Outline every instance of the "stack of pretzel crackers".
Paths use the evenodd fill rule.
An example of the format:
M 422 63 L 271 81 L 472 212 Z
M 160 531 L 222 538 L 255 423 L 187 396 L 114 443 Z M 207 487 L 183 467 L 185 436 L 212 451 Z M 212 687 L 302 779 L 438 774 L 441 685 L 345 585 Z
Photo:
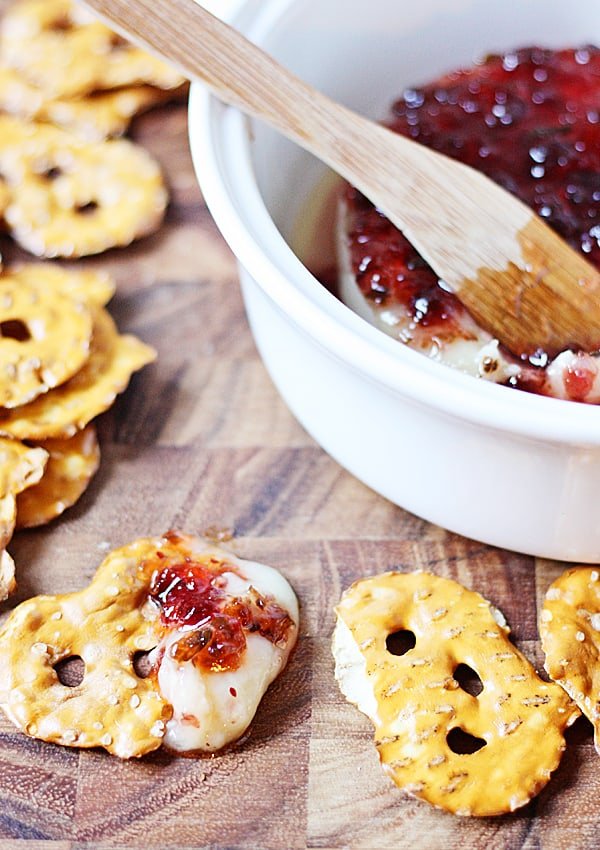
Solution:
M 165 64 L 123 40 L 72 0 L 22 0 L 11 7 L 3 20 L 0 47 L 0 108 L 19 117 L 49 123 L 77 133 L 92 142 L 124 134 L 135 115 L 180 96 L 184 87 L 184 79 Z
M 283 668 L 297 637 L 297 599 L 284 578 L 263 564 L 242 561 L 204 540 L 172 531 L 159 538 L 140 539 L 108 555 L 88 588 L 66 595 L 35 597 L 15 608 L 0 631 L 0 709 L 26 735 L 68 746 L 101 747 L 122 758 L 139 757 L 163 745 L 176 752 L 216 751 L 245 731 L 267 686 Z M 453 580 L 426 573 L 390 572 L 358 580 L 341 596 L 333 638 L 336 677 L 343 695 L 374 723 L 376 750 L 385 771 L 405 793 L 458 816 L 488 817 L 516 811 L 546 787 L 566 748 L 566 730 L 582 713 L 594 724 L 595 747 L 600 754 L 600 569 L 583 567 L 566 570 L 547 590 L 539 622 L 548 682 L 509 640 L 510 629 L 502 613 L 478 593 Z M 69 0 L 19 0 L 6 14 L 0 32 L 0 214 L 15 241 L 40 258 L 77 258 L 124 245 L 155 230 L 162 221 L 168 197 L 159 167 L 143 149 L 120 137 L 135 114 L 179 95 L 184 80 L 160 62 L 125 42 Z M 15 566 L 6 548 L 15 529 L 45 524 L 78 500 L 99 465 L 100 454 L 93 419 L 108 409 L 136 371 L 154 359 L 155 351 L 133 336 L 120 334 L 106 309 L 115 285 L 102 274 L 38 262 L 0 271 L 0 602 L 15 589 Z M 82 662 L 80 681 L 63 681 L 57 671 L 62 663 Z M 135 667 L 140 654 L 151 663 L 152 676 Z M 259 650 L 248 663 L 246 632 Z M 205 732 L 212 721 L 219 739 Z M 202 670 L 201 652 L 210 660 Z
M 26 265 L 0 276 L 0 428 L 2 457 L 0 488 L 0 547 L 5 550 L 15 527 L 31 527 L 47 522 L 78 500 L 99 464 L 99 450 L 92 420 L 111 406 L 117 394 L 126 387 L 132 373 L 154 359 L 154 350 L 132 336 L 119 334 L 105 306 L 115 289 L 108 278 L 95 272 L 69 272 L 48 263 Z M 5 598 L 14 587 L 14 568 L 5 556 L 0 573 L 0 598 Z
M 0 197 L 0 212 L 13 238 L 31 253 L 43 257 L 82 257 L 128 243 L 157 229 L 163 218 L 168 197 L 158 163 L 144 150 L 129 140 L 112 138 L 125 132 L 132 118 L 140 112 L 181 95 L 184 80 L 159 60 L 126 43 L 70 0 L 22 0 L 9 7 L 0 27 Z
M 181 95 L 185 81 L 166 65 L 124 41 L 71 0 L 19 0 L 9 7 L 0 25 L 0 215 L 8 232 L 21 247 L 41 258 L 80 258 L 125 245 L 156 230 L 162 222 L 169 197 L 159 165 L 145 149 L 121 137 L 136 114 Z M 80 497 L 98 466 L 100 455 L 93 419 L 110 407 L 118 393 L 125 389 L 133 372 L 153 360 L 156 352 L 132 336 L 120 334 L 105 307 L 115 290 L 112 281 L 96 271 L 69 271 L 49 263 L 31 263 L 0 271 L 0 601 L 14 590 L 14 564 L 5 549 L 15 528 L 32 527 L 52 520 Z

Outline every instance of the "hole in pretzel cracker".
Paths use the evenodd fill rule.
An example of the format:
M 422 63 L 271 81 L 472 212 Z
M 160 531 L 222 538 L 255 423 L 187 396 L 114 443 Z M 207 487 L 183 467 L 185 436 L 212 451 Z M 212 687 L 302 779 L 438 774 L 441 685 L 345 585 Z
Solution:
M 63 659 L 53 667 L 60 683 L 67 687 L 74 688 L 79 686 L 83 681 L 85 674 L 85 664 L 83 660 L 80 656 L 73 655 Z
M 472 696 L 476 697 L 483 691 L 483 684 L 478 674 L 472 668 L 462 662 L 456 668 L 454 672 L 453 677 L 458 683 L 461 689 Z
M 88 215 L 92 214 L 98 210 L 99 204 L 95 201 L 91 201 L 87 203 L 76 207 L 76 212 L 81 215 Z
M 69 31 L 73 29 L 73 23 L 67 16 L 63 16 L 58 18 L 51 23 L 49 30 L 53 32 L 65 32 Z
M 402 656 L 415 647 L 416 643 L 416 636 L 411 630 L 398 630 L 388 635 L 386 639 L 386 648 L 389 653 L 396 656 Z
M 16 319 L 1 321 L 0 324 L 0 336 L 3 338 L 9 338 L 21 342 L 28 342 L 31 338 L 31 334 L 28 327 L 22 320 Z
M 472 735 L 459 727 L 453 727 L 445 738 L 450 749 L 453 753 L 461 755 L 466 754 L 473 754 L 487 745 L 485 740 Z
M 57 179 L 64 173 L 62 169 L 58 166 L 50 166 L 44 170 L 41 176 L 50 181 Z
M 127 49 L 131 49 L 131 43 L 117 33 L 111 33 L 110 40 L 110 45 L 112 50 Z
M 133 668 L 138 677 L 144 679 L 150 675 L 154 666 L 150 658 L 150 654 L 152 650 L 146 651 L 141 650 L 135 653 L 132 660 Z

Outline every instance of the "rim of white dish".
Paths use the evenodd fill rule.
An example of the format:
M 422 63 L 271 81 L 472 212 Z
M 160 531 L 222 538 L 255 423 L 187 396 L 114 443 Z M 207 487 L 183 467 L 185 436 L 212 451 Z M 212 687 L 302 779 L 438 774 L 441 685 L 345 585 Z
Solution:
M 191 151 L 195 169 L 206 203 L 217 225 L 239 262 L 268 296 L 288 318 L 328 351 L 373 381 L 396 393 L 434 410 L 465 421 L 520 436 L 563 444 L 600 445 L 600 406 L 579 403 L 534 395 L 474 378 L 408 348 L 369 324 L 327 291 L 300 261 L 279 232 L 264 203 L 253 172 L 251 154 L 251 134 L 247 118 L 219 101 L 201 84 L 193 84 L 189 104 L 189 127 Z M 259 44 L 262 34 L 278 16 L 265 4 L 268 20 L 257 14 L 251 27 L 239 28 Z M 233 0 L 222 17 L 235 24 L 246 3 Z

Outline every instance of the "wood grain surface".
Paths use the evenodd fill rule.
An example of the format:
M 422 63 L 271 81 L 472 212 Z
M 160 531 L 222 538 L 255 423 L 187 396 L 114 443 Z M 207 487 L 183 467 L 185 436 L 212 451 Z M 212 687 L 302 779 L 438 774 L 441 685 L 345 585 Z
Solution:
M 120 287 L 111 308 L 122 330 L 134 331 L 158 349 L 159 361 L 135 377 L 128 391 L 100 422 L 103 465 L 80 504 L 46 529 L 16 534 L 10 548 L 18 566 L 19 592 L 1 611 L 36 593 L 73 591 L 87 584 L 108 548 L 175 527 L 197 533 L 213 525 L 234 531 L 236 552 L 277 566 L 293 583 L 302 605 L 301 638 L 287 670 L 268 693 L 247 736 L 229 752 L 200 760 L 178 758 L 159 752 L 138 761 L 122 762 L 101 751 L 70 750 L 28 739 L 0 717 L 0 846 L 5 850 L 74 850 L 78 848 L 281 848 L 357 848 L 361 850 L 467 848 L 567 850 L 600 846 L 600 758 L 593 753 L 588 722 L 580 720 L 569 734 L 570 743 L 559 770 L 540 797 L 514 816 L 483 820 L 458 819 L 403 796 L 378 767 L 371 723 L 343 700 L 334 681 L 330 644 L 334 602 L 354 579 L 393 567 L 408 571 L 419 567 L 456 579 L 483 593 L 506 613 L 518 645 L 540 664 L 536 619 L 544 590 L 565 566 L 501 551 L 446 533 L 386 502 L 346 473 L 307 436 L 279 399 L 258 357 L 244 316 L 233 260 L 205 208 L 195 182 L 187 149 L 185 108 L 171 106 L 138 120 L 133 134 L 163 162 L 174 198 L 162 232 L 132 247 L 82 264 L 112 271 Z M 1 246 L 7 262 L 21 257 L 6 239 Z

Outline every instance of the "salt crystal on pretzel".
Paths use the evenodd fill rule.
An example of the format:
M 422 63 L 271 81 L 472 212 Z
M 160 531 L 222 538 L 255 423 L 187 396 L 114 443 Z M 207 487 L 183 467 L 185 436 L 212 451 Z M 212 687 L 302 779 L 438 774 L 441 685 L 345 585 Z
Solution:
M 104 309 L 95 309 L 94 314 L 94 326 L 89 358 L 79 372 L 67 382 L 19 408 L 0 410 L 0 434 L 26 440 L 42 440 L 50 438 L 68 438 L 83 428 L 93 419 L 111 407 L 117 395 L 125 389 L 133 373 L 154 360 L 156 355 L 155 351 L 132 335 L 119 335 L 111 316 Z
M 0 57 L 4 64 L 16 69 L 28 80 L 53 97 L 75 97 L 101 90 L 146 83 L 164 89 L 176 88 L 183 83 L 183 77 L 162 61 L 121 39 L 84 9 L 69 0 L 21 0 L 9 8 L 2 22 L 0 45 Z
M 159 165 L 144 149 L 123 138 L 99 143 L 88 142 L 54 126 L 31 122 L 4 115 L 0 119 L 0 167 L 10 198 L 3 214 L 12 235 L 25 249 L 38 256 L 75 258 L 99 253 L 113 247 L 128 245 L 134 240 L 155 231 L 162 221 L 167 201 L 167 195 Z
M 90 424 L 83 430 L 68 439 L 52 439 L 41 442 L 38 446 L 48 453 L 48 460 L 43 476 L 36 485 L 28 488 L 18 495 L 16 503 L 17 508 L 16 529 L 36 527 L 47 523 L 62 514 L 65 510 L 74 505 L 86 490 L 100 463 L 100 450 L 94 425 Z
M 74 375 L 88 358 L 92 331 L 92 316 L 83 299 L 77 299 L 55 287 L 49 287 L 33 274 L 28 281 L 5 273 L 0 278 L 0 406 L 15 407 L 24 404 Z
M 553 582 L 546 594 L 540 617 L 540 633 L 545 654 L 545 668 L 551 678 L 563 687 L 593 725 L 595 747 L 600 755 L 600 665 L 598 661 L 600 653 L 600 571 L 598 567 L 575 567 L 567 570 Z
M 238 559 L 201 539 L 172 532 L 162 537 L 139 540 L 108 555 L 88 588 L 73 594 L 37 597 L 21 604 L 10 616 L 0 634 L 0 704 L 9 718 L 28 735 L 68 746 L 100 746 L 123 758 L 141 755 L 163 744 L 178 751 L 215 750 L 244 733 L 267 686 L 283 668 L 296 638 L 298 612 L 294 592 L 274 569 Z M 74 656 L 81 659 L 86 667 L 80 683 L 72 686 L 62 683 L 56 668 Z M 150 652 L 151 673 L 146 676 L 135 663 L 139 653 Z
M 70 98 L 50 98 L 40 89 L 25 80 L 21 72 L 9 67 L 0 66 L 0 110 L 18 117 L 50 123 L 81 136 L 84 140 L 96 142 L 124 134 L 135 116 L 155 107 L 181 97 L 186 90 L 183 86 L 177 89 L 165 90 L 145 85 L 140 85 L 99 92 L 84 97 Z
M 338 608 L 333 643 L 337 679 L 343 694 L 372 720 L 376 728 L 376 744 L 384 770 L 408 793 L 456 814 L 481 816 L 498 815 L 524 806 L 548 781 L 565 747 L 563 731 L 579 714 L 575 706 L 555 684 L 541 681 L 526 658 L 508 641 L 509 629 L 500 613 L 480 596 L 450 580 L 423 573 L 389 573 L 355 583 L 343 596 Z M 461 663 L 476 671 L 484 688 L 477 697 L 462 689 L 454 674 Z M 415 645 L 400 656 L 388 651 L 388 637 L 402 630 L 413 634 Z M 463 732 L 478 739 L 476 752 L 460 753 L 453 737 Z

